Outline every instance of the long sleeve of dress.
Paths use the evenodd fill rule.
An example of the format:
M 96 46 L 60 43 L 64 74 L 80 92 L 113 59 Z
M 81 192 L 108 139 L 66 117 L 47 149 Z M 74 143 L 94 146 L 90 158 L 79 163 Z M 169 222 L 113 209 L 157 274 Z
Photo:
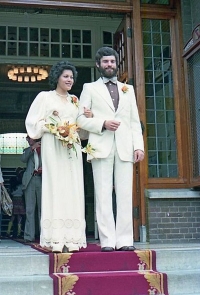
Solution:
M 38 139 L 42 137 L 44 133 L 44 132 L 48 132 L 48 130 L 45 126 L 46 111 L 45 104 L 46 106 L 47 93 L 49 92 L 45 92 L 43 91 L 38 94 L 35 99 L 31 105 L 26 118 L 25 123 L 28 135 L 33 139 Z

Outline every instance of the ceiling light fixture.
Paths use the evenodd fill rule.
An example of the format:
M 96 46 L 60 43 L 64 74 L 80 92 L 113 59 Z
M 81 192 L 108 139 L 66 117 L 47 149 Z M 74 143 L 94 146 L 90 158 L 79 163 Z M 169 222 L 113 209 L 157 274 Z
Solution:
M 48 72 L 45 67 L 39 66 L 33 66 L 27 65 L 29 66 L 14 66 L 8 70 L 8 78 L 11 80 L 19 82 L 33 82 L 45 80 L 48 76 Z

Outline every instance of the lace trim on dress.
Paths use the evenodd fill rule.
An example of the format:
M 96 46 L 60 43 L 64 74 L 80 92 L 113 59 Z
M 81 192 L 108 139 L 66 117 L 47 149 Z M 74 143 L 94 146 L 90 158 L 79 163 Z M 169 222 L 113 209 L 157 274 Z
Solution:
M 62 245 L 62 247 L 66 246 L 68 248 L 74 248 L 78 247 L 79 248 L 83 248 L 81 247 L 85 248 L 87 247 L 87 243 L 86 242 L 85 237 L 81 238 L 78 242 L 77 240 L 64 238 L 62 242 L 60 241 L 49 241 L 43 238 L 40 242 L 40 244 L 43 248 L 44 247 L 52 248 L 54 244 L 58 244 Z
M 61 246 L 72 247 L 80 247 L 78 248 L 84 247 L 85 249 L 86 245 L 85 224 L 85 220 L 71 219 L 61 220 L 63 219 L 56 219 L 52 220 L 46 219 L 42 221 L 42 229 L 43 227 L 42 233 L 40 239 L 40 245 L 43 247 L 51 247 L 56 243 L 63 245 Z M 51 234 L 54 233 L 53 235 Z

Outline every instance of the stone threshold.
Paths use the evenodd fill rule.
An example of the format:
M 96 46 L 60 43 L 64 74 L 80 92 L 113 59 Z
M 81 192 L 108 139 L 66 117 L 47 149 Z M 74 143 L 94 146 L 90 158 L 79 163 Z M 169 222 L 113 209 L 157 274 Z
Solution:
M 196 191 L 192 189 L 145 189 L 145 197 L 149 199 L 191 199 L 200 199 L 200 191 Z

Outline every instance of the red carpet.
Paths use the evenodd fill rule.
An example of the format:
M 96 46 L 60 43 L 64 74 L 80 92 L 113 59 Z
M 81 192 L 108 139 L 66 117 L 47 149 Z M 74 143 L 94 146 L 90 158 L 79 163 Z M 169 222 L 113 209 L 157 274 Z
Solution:
M 139 250 L 132 252 L 123 252 L 117 251 L 109 253 L 110 252 L 101 252 L 100 247 L 96 244 L 88 244 L 88 247 L 76 253 L 68 253 L 56 254 L 45 251 L 38 245 L 34 244 L 32 247 L 44 253 L 48 253 L 50 259 L 49 272 L 54 282 L 54 295 L 168 295 L 167 286 L 167 275 L 156 271 L 156 255 L 155 251 L 149 250 Z

